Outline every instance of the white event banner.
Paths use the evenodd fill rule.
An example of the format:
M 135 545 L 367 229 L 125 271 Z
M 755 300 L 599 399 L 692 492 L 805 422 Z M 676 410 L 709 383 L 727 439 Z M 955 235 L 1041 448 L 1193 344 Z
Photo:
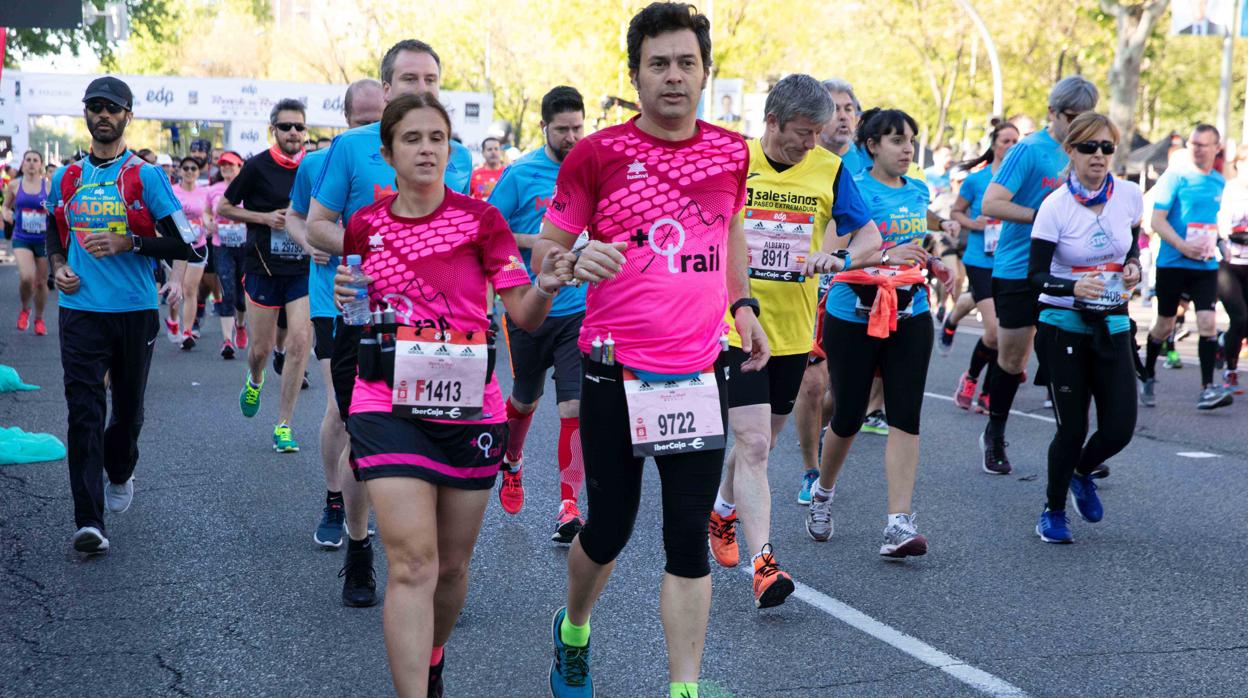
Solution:
M 342 105 L 347 85 L 305 83 L 235 78 L 194 78 L 142 75 L 120 75 L 134 93 L 134 118 L 173 121 L 213 121 L 229 123 L 227 147 L 248 154 L 267 148 L 267 126 L 271 109 L 280 99 L 293 98 L 306 104 L 308 125 L 315 127 L 346 128 Z M 81 116 L 82 98 L 88 84 L 99 75 L 33 73 L 5 70 L 0 78 L 0 135 L 13 136 L 15 149 L 27 147 L 27 118 L 42 115 Z M 487 135 L 492 117 L 492 96 L 487 93 L 442 91 L 440 97 L 452 118 L 452 127 L 467 147 L 475 151 Z

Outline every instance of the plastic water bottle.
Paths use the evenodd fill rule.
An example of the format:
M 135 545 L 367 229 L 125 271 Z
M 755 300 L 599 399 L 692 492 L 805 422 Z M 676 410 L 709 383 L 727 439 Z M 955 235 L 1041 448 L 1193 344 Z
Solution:
M 358 255 L 347 255 L 346 263 L 350 270 L 353 285 L 357 290 L 356 297 L 343 305 L 343 316 L 345 324 L 355 326 L 362 326 L 371 322 L 372 316 L 369 306 L 369 301 L 365 277 L 362 267 L 362 258 Z

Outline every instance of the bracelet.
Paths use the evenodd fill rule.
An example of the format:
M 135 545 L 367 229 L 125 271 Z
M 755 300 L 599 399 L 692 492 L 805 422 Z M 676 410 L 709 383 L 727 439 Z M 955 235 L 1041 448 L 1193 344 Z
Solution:
M 547 300 L 553 299 L 555 295 L 554 293 L 551 293 L 545 290 L 538 284 L 534 284 L 534 288 L 540 298 Z

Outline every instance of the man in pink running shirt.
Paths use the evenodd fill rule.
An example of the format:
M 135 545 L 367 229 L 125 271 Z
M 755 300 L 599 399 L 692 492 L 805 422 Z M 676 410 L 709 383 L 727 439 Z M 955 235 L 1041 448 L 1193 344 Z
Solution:
M 695 697 L 711 597 L 706 530 L 722 469 L 726 417 L 725 384 L 730 378 L 719 362 L 728 328 L 723 312 L 730 307 L 744 350 L 752 355 L 742 369 L 757 370 L 769 359 L 768 343 L 757 320 L 758 302 L 750 298 L 745 238 L 740 214 L 745 201 L 748 151 L 742 136 L 696 119 L 696 107 L 710 70 L 710 21 L 684 3 L 653 3 L 632 18 L 627 36 L 630 76 L 639 96 L 641 115 L 628 122 L 602 130 L 578 142 L 564 162 L 532 261 L 537 268 L 548 251 L 569 249 L 584 230 L 590 241 L 579 249 L 572 275 L 590 285 L 579 345 L 583 354 L 582 439 L 593 447 L 584 452 L 589 516 L 569 552 L 567 606 L 555 613 L 552 630 L 555 655 L 549 677 L 555 698 L 593 695 L 589 658 L 589 616 L 631 532 L 638 509 L 645 456 L 653 456 L 663 485 L 663 535 L 666 560 L 660 607 L 668 646 L 670 694 Z

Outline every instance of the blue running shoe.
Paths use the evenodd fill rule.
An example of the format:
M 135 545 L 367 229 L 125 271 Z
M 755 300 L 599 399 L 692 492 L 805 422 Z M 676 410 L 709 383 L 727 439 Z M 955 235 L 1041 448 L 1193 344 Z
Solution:
M 1068 544 L 1075 542 L 1069 529 L 1065 510 L 1051 511 L 1046 506 L 1039 519 L 1036 529 L 1037 534 L 1045 543 Z
M 1097 488 L 1092 475 L 1082 475 L 1075 473 L 1072 478 L 1070 485 L 1070 490 L 1073 496 L 1073 504 L 1076 511 L 1082 519 L 1089 523 L 1096 523 L 1103 519 L 1103 506 L 1097 494 Z
M 566 613 L 566 607 L 560 609 L 554 614 L 552 632 L 555 654 L 549 673 L 551 695 L 555 698 L 593 698 L 594 692 L 589 664 L 590 656 L 590 646 L 579 648 L 566 645 L 562 642 L 560 628 Z
M 320 546 L 331 549 L 339 549 L 343 542 L 343 536 L 345 529 L 345 513 L 343 504 L 335 502 L 324 507 L 323 513 L 314 535 L 315 542 Z
M 801 487 L 797 495 L 797 504 L 807 506 L 811 503 L 811 489 L 818 480 L 820 474 L 818 469 L 812 469 L 806 471 L 803 476 Z

